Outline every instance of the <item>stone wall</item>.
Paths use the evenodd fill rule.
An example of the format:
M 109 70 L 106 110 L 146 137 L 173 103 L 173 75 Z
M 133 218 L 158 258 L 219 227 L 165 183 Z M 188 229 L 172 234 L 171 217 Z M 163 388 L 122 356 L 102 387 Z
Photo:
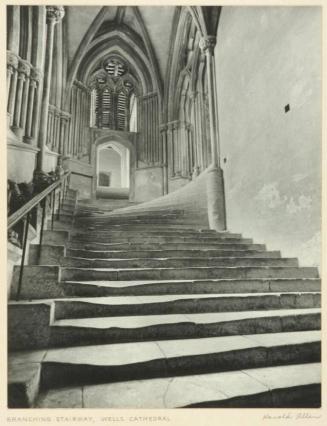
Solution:
M 266 242 L 269 249 L 281 249 L 283 255 L 298 257 L 302 265 L 316 265 L 320 264 L 321 151 L 321 8 L 314 7 L 223 7 L 218 30 L 218 42 L 215 50 L 218 93 L 219 121 L 222 158 L 226 158 L 225 175 L 227 219 L 229 230 L 242 232 L 260 242 Z

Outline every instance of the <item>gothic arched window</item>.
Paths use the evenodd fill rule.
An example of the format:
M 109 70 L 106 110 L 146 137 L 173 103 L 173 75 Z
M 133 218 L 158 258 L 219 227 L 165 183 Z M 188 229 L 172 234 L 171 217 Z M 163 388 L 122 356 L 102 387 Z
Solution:
M 127 65 L 119 59 L 115 58 L 109 58 L 102 63 L 102 68 L 93 74 L 90 85 L 91 87 L 91 125 L 100 128 L 106 128 L 116 130 L 129 131 L 130 113 L 130 101 L 135 92 L 133 81 L 133 77 L 129 74 Z

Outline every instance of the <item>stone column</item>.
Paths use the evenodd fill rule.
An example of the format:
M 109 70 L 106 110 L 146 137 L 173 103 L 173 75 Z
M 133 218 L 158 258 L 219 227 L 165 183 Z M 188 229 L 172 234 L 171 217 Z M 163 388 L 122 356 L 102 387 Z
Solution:
M 168 173 L 167 154 L 168 156 L 167 147 L 168 149 L 167 142 L 167 134 L 168 126 L 166 125 L 161 125 L 160 128 L 161 144 L 162 152 L 160 160 L 162 162 L 163 168 L 163 195 L 168 194 Z
M 173 122 L 172 133 L 172 137 L 174 149 L 173 148 L 174 158 L 174 175 L 178 177 L 181 177 L 182 173 L 182 167 L 181 136 L 181 124 L 178 120 Z
M 192 155 L 193 165 L 191 168 L 191 172 L 192 176 L 194 174 L 194 170 L 197 170 L 198 166 L 198 145 L 200 141 L 198 140 L 197 135 L 198 128 L 197 117 L 197 113 L 196 108 L 197 104 L 196 99 L 197 101 L 197 93 L 195 92 L 191 92 L 190 97 L 192 103 L 191 116 L 191 122 L 193 123 L 194 133 L 192 139 L 191 137 L 191 142 L 192 146 L 190 147 Z M 193 143 L 195 140 L 194 146 L 193 148 Z M 194 153 L 193 151 L 194 148 Z M 192 162 L 191 165 L 192 166 Z
M 214 50 L 216 43 L 216 37 L 212 36 L 209 36 L 200 40 L 200 48 L 205 53 L 206 59 L 206 67 L 208 86 L 209 115 L 211 152 L 212 162 L 207 174 L 207 191 L 208 213 L 209 224 L 210 228 L 218 231 L 222 231 L 226 230 L 226 223 L 225 200 L 224 185 L 223 172 L 220 166 L 218 128 L 218 117 L 216 97 L 216 92 L 215 79 L 216 79 L 214 63 Z
M 76 102 L 76 87 L 73 83 L 71 90 L 71 104 L 70 102 L 71 108 L 70 107 L 71 115 L 70 123 L 69 140 L 69 152 L 72 157 L 74 157 L 75 151 L 74 153 L 74 148 L 75 128 L 75 122 L 76 116 L 75 118 Z
M 32 121 L 33 117 L 34 105 L 35 92 L 37 87 L 37 83 L 33 78 L 33 74 L 31 74 L 29 89 L 28 99 L 27 112 L 26 122 L 25 127 L 25 131 L 24 142 L 31 144 L 32 142 Z
M 38 137 L 38 133 L 40 118 L 40 108 L 42 91 L 43 73 L 38 69 L 33 69 L 32 71 L 31 78 L 35 81 L 36 87 L 34 95 L 34 99 L 31 127 L 31 136 L 33 144 L 37 146 Z
M 46 147 L 47 129 L 47 123 L 49 103 L 52 69 L 53 53 L 54 31 L 54 27 L 64 16 L 64 8 L 61 6 L 46 6 L 47 31 L 46 46 L 46 52 L 44 70 L 44 83 L 41 106 L 40 126 L 39 133 L 39 145 L 40 151 L 37 158 L 37 169 L 42 172 Z
M 20 62 L 18 68 L 18 78 L 16 95 L 14 113 L 13 120 L 13 124 L 12 128 L 18 137 L 22 137 L 20 126 L 21 113 L 22 109 L 23 97 L 23 93 L 26 77 L 26 72 L 27 70 L 24 64 L 25 63 Z
M 26 72 L 26 78 L 24 87 L 23 92 L 22 109 L 21 111 L 20 122 L 19 126 L 23 135 L 25 134 L 25 128 L 27 116 L 27 109 L 29 97 L 30 85 L 30 74 L 31 68 L 26 62 L 25 66 Z
M 67 129 L 69 117 L 69 113 L 62 111 L 60 117 L 60 130 L 59 149 L 59 153 L 64 156 L 68 155 L 67 154 L 66 137 L 67 133 Z
M 173 131 L 173 125 L 172 123 L 168 123 L 167 128 L 167 144 L 169 156 L 169 161 L 167 166 L 170 167 L 170 174 L 169 172 L 170 177 L 173 177 L 175 175 L 174 170 L 174 150 Z
M 8 100 L 7 108 L 8 118 L 8 124 L 12 126 L 14 112 L 16 95 L 17 85 L 17 79 L 18 75 L 17 71 L 18 65 L 18 56 L 11 52 L 7 52 L 7 79 L 8 88 L 7 86 Z

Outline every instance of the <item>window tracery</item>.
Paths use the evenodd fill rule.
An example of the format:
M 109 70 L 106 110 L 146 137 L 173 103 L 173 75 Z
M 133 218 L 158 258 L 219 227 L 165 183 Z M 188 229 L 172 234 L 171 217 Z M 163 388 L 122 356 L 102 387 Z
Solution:
M 135 94 L 136 88 L 136 81 L 129 71 L 128 66 L 119 58 L 111 57 L 103 61 L 101 68 L 92 75 L 89 85 L 92 92 L 91 125 L 100 128 L 106 128 L 114 130 L 129 131 L 130 111 L 130 101 L 132 94 Z

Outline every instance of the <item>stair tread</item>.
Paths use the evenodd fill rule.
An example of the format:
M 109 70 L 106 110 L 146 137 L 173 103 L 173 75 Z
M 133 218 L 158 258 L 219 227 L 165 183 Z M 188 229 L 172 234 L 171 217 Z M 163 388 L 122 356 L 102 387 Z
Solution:
M 58 407 L 59 400 L 63 409 L 69 402 L 71 407 L 71 398 L 78 399 L 79 406 L 86 408 L 148 408 L 175 408 L 208 401 L 222 401 L 239 396 L 252 395 L 277 389 L 312 384 L 319 384 L 321 380 L 321 363 L 309 363 L 285 366 L 258 368 L 228 372 L 192 375 L 180 377 L 127 381 L 127 382 L 98 385 L 84 386 L 82 395 L 81 387 L 75 387 L 49 391 L 43 394 L 38 403 L 38 407 Z
M 44 314 L 41 336 L 36 346 L 21 335 L 24 344 L 17 340 L 12 348 L 45 348 L 41 349 L 9 353 L 9 383 L 26 388 L 42 374 L 41 389 L 52 388 L 39 394 L 36 407 L 55 408 L 63 407 L 116 408 L 171 408 L 212 401 L 227 401 L 234 397 L 254 396 L 259 393 L 269 394 L 272 389 L 283 388 L 288 396 L 294 386 L 314 385 L 315 396 L 320 382 L 320 349 L 321 333 L 318 329 L 321 310 L 318 306 L 320 294 L 318 269 L 314 267 L 298 267 L 296 258 L 281 258 L 280 251 L 266 251 L 265 244 L 257 244 L 238 233 L 216 232 L 181 216 L 182 212 L 171 209 L 153 211 L 119 210 L 129 202 L 112 202 L 110 210 L 76 203 L 68 200 L 59 222 L 54 223 L 67 237 L 65 259 L 59 263 L 60 275 L 53 292 L 39 290 L 29 295 L 46 298 L 9 302 L 12 312 L 39 311 Z M 40 266 L 26 266 L 32 277 L 40 270 L 50 273 L 40 260 Z M 136 363 L 145 363 L 139 368 L 135 368 Z M 47 341 L 42 340 L 44 328 Z
M 112 258 L 85 257 L 79 256 L 66 256 L 66 259 L 82 260 L 91 261 L 105 261 L 109 263 L 117 261 L 125 261 L 123 262 L 140 260 L 141 261 L 161 261 L 174 260 L 178 261 L 187 260 L 194 262 L 198 260 L 217 260 L 222 261 L 228 259 L 240 260 L 244 261 L 248 259 L 258 261 L 262 260 L 267 261 L 271 260 L 280 262 L 292 260 L 298 260 L 295 258 L 285 258 L 287 257 L 279 258 L 260 257 L 234 256 L 211 256 L 203 257 L 197 256 L 196 258 L 184 256 L 180 257 L 149 257 L 139 258 L 141 257 L 121 258 L 118 257 Z
M 43 351 L 29 351 L 15 352 L 10 355 L 10 365 L 25 364 L 28 362 L 50 362 L 74 364 L 82 364 L 102 366 L 134 364 L 135 363 L 149 361 L 155 359 L 202 355 L 208 354 L 225 352 L 257 347 L 270 347 L 286 345 L 293 345 L 320 341 L 321 337 L 320 331 L 313 331 L 309 331 L 277 333 L 216 337 L 176 340 L 167 340 L 146 342 L 109 344 L 71 347 L 58 349 L 51 349 Z
M 73 302 L 83 302 L 95 304 L 112 305 L 131 304 L 159 303 L 163 302 L 193 299 L 202 299 L 225 298 L 246 298 L 248 297 L 255 298 L 271 296 L 292 295 L 302 295 L 300 294 L 313 295 L 320 294 L 320 292 L 270 292 L 268 293 L 243 293 L 237 294 L 233 293 L 229 294 L 228 293 L 220 294 L 198 294 L 194 295 L 190 294 L 178 295 L 144 295 L 136 296 L 132 295 L 124 296 L 112 296 L 94 297 L 90 298 L 86 297 L 68 298 L 60 298 L 60 302 L 64 301 Z
M 255 269 L 253 268 L 261 269 L 292 269 L 303 270 L 316 272 L 318 268 L 314 267 L 310 267 L 288 266 L 284 266 L 279 266 L 183 266 L 173 267 L 175 266 L 169 267 L 147 267 L 133 268 L 135 267 L 127 268 L 114 268 L 92 267 L 68 266 L 64 266 L 63 269 L 93 270 L 94 271 L 140 271 L 145 270 L 149 271 L 154 270 L 168 270 L 201 269 L 205 270 L 208 269 Z
M 183 283 L 190 283 L 213 282 L 211 283 L 227 282 L 236 283 L 240 281 L 243 282 L 281 282 L 285 281 L 289 282 L 294 281 L 312 281 L 314 282 L 319 281 L 320 283 L 320 278 L 279 278 L 237 279 L 217 279 L 209 278 L 207 279 L 191 279 L 154 280 L 137 280 L 131 281 L 117 280 L 113 281 L 95 280 L 66 280 L 65 283 L 70 284 L 92 285 L 97 286 L 120 287 L 128 287 L 138 285 L 150 285 L 160 283 L 168 284 Z
M 308 314 L 316 314 L 322 311 L 318 308 L 307 308 L 305 309 L 288 309 L 276 310 L 254 311 L 229 312 L 209 313 L 176 314 L 136 316 L 108 317 L 69 319 L 56 320 L 53 325 L 61 327 L 71 327 L 94 328 L 102 329 L 115 327 L 120 328 L 134 328 L 154 326 L 161 324 L 167 324 L 190 323 L 205 324 L 232 321 L 236 321 L 248 318 L 283 317 L 293 315 L 298 316 Z
M 63 302 L 69 302 L 74 303 L 79 302 L 83 302 L 91 304 L 108 305 L 117 305 L 124 304 L 128 305 L 152 303 L 158 303 L 182 300 L 194 299 L 237 298 L 249 298 L 247 297 L 255 298 L 272 296 L 295 295 L 319 295 L 322 293 L 318 291 L 286 291 L 284 292 L 276 292 L 238 293 L 232 293 L 188 294 L 166 295 L 139 295 L 109 296 L 87 297 L 68 297 L 45 299 L 36 299 L 16 301 L 15 300 L 9 301 L 9 304 L 47 303 L 52 301 Z

